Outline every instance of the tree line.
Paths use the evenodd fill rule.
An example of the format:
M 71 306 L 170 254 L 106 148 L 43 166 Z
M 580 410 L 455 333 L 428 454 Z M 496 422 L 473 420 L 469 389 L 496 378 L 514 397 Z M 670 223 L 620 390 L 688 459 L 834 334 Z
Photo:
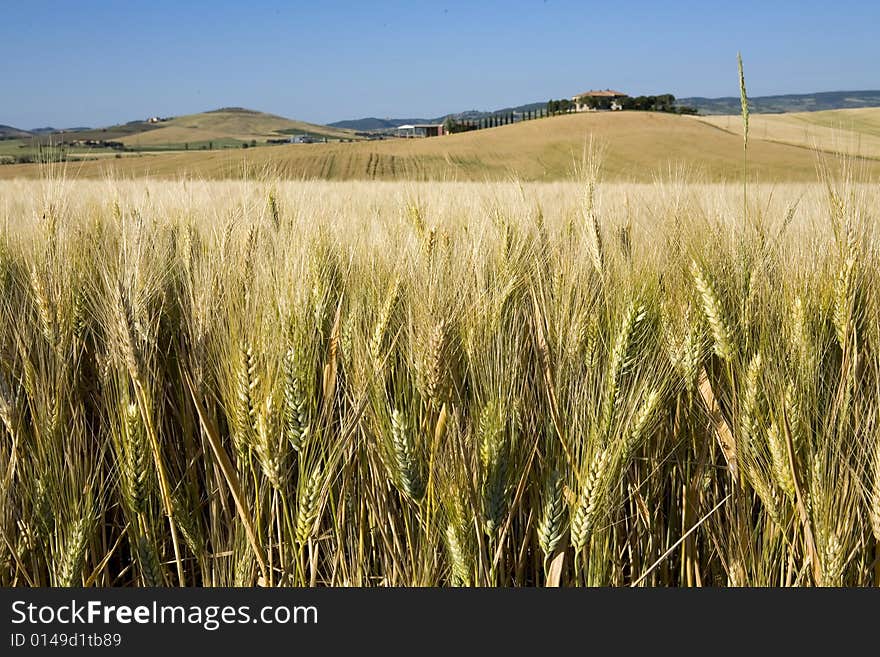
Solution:
M 699 112 L 696 108 L 687 106 L 677 105 L 674 94 L 661 94 L 659 95 L 644 95 L 632 97 L 626 96 L 619 97 L 593 96 L 579 96 L 578 100 L 596 110 L 611 110 L 613 102 L 623 110 L 648 111 L 694 115 Z M 547 114 L 552 115 L 572 112 L 576 111 L 577 103 L 568 99 L 552 99 L 547 102 Z
M 513 111 L 497 113 L 474 119 L 447 117 L 443 124 L 445 134 L 451 134 L 496 127 L 518 122 L 575 112 L 578 103 L 570 99 L 550 99 L 543 108 L 518 112 Z M 661 94 L 657 95 L 625 96 L 616 98 L 601 96 L 584 96 L 578 97 L 581 103 L 585 103 L 598 110 L 610 110 L 614 101 L 623 110 L 664 112 L 668 113 L 694 115 L 699 111 L 693 107 L 677 105 L 674 94 Z
M 445 133 L 456 133 L 502 126 L 514 123 L 542 118 L 549 115 L 548 109 L 540 108 L 519 112 L 513 111 L 497 113 L 474 119 L 465 119 L 448 116 L 443 123 Z

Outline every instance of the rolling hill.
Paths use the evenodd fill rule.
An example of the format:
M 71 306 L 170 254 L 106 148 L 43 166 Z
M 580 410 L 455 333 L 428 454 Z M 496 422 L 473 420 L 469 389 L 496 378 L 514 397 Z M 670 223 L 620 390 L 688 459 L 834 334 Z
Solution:
M 278 139 L 303 133 L 330 139 L 352 139 L 356 137 L 351 131 L 298 121 L 270 114 L 242 108 L 223 108 L 207 112 L 170 118 L 156 123 L 141 120 L 100 128 L 79 128 L 61 131 L 49 129 L 27 132 L 0 125 L 0 138 L 15 139 L 35 140 L 44 145 L 79 140 L 87 140 L 119 142 L 133 150 L 182 150 L 189 146 L 196 148 L 212 143 L 216 147 L 237 147 L 244 143 L 255 141 L 263 143 L 268 139 Z
M 0 125 L 0 139 L 16 139 L 27 138 L 32 136 L 30 132 L 5 125 Z
M 839 91 L 750 97 L 749 102 L 753 114 L 795 112 L 806 112 L 841 109 L 851 109 L 867 107 L 880 107 L 880 90 L 868 90 L 864 91 Z M 431 119 L 364 118 L 344 120 L 328 124 L 333 127 L 362 131 L 388 130 L 404 124 L 419 123 L 441 123 L 448 117 L 459 119 L 478 119 L 498 114 L 505 114 L 511 112 L 519 113 L 538 110 L 546 107 L 546 102 L 536 102 L 527 104 L 490 111 L 471 110 L 445 115 Z M 740 96 L 715 98 L 699 97 L 678 98 L 676 104 L 680 106 L 695 107 L 701 115 L 732 115 L 740 112 Z
M 855 156 L 880 159 L 880 108 L 863 108 L 848 110 L 836 110 L 796 113 L 754 115 L 750 116 L 750 138 L 809 148 Z M 737 115 L 733 115 L 700 117 L 701 121 L 737 135 L 742 135 L 742 119 Z
M 749 99 L 749 105 L 753 114 L 778 114 L 784 112 L 811 112 L 840 109 L 853 109 L 863 107 L 880 107 L 880 90 L 872 91 L 825 91 L 808 94 L 789 94 L 774 96 L 756 96 Z M 470 110 L 448 114 L 431 119 L 402 119 L 369 117 L 362 119 L 348 119 L 328 124 L 332 127 L 354 130 L 389 130 L 408 123 L 442 123 L 449 117 L 456 119 L 479 119 L 497 114 L 518 113 L 540 110 L 547 106 L 547 102 L 538 102 L 486 112 L 475 110 Z M 678 98 L 676 105 L 696 108 L 699 113 L 705 115 L 722 115 L 737 114 L 740 110 L 740 96 L 727 96 L 720 98 L 706 98 L 702 96 L 693 96 L 689 98 Z
M 880 107 L 880 90 L 865 90 L 861 91 L 841 91 L 749 97 L 750 111 L 757 114 L 768 113 L 806 112 L 841 109 L 850 109 L 868 107 Z M 678 104 L 695 107 L 701 114 L 714 115 L 731 115 L 740 112 L 740 96 L 730 97 L 710 98 L 700 97 L 678 98 Z
M 397 139 L 351 143 L 295 144 L 259 149 L 146 154 L 67 164 L 67 176 L 101 177 L 107 175 L 128 176 L 227 178 L 268 174 L 297 179 L 462 180 L 494 180 L 514 178 L 527 181 L 549 181 L 569 178 L 590 139 L 605 145 L 604 176 L 612 180 L 649 182 L 674 170 L 684 170 L 706 181 L 735 181 L 742 175 L 742 138 L 733 132 L 709 123 L 704 118 L 641 112 L 608 112 L 565 115 L 437 138 L 408 140 Z M 800 181 L 816 179 L 817 154 L 805 147 L 754 138 L 749 151 L 750 175 L 764 181 Z M 41 172 L 36 165 L 9 165 L 0 167 L 0 177 L 35 176 Z M 880 160 L 865 159 L 861 174 L 876 179 L 880 174 Z
M 146 124 L 150 128 L 119 138 L 124 145 L 136 148 L 154 148 L 162 146 L 181 146 L 187 143 L 193 144 L 230 141 L 247 142 L 254 140 L 258 141 L 305 133 L 330 139 L 353 139 L 354 135 L 351 131 L 293 120 L 270 114 L 242 108 L 223 108 L 202 113 L 182 116 L 153 124 Z

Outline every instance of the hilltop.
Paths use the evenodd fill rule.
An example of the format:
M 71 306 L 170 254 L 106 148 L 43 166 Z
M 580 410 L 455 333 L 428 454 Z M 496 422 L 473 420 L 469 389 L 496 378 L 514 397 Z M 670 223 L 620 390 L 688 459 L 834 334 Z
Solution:
M 68 176 L 101 177 L 109 174 L 127 177 L 151 176 L 171 178 L 186 176 L 219 179 L 270 174 L 292 179 L 463 180 L 497 180 L 552 181 L 570 178 L 591 139 L 605 146 L 603 173 L 608 180 L 650 182 L 675 170 L 705 181 L 737 181 L 742 176 L 742 138 L 699 117 L 647 112 L 600 112 L 564 115 L 429 139 L 395 139 L 352 143 L 296 144 L 257 149 L 141 155 L 72 164 L 67 167 Z M 762 140 L 756 132 L 749 149 L 750 175 L 762 181 L 803 181 L 816 179 L 817 154 L 802 146 Z M 0 177 L 32 176 L 40 173 L 35 165 L 0 166 Z M 865 159 L 862 175 L 876 178 L 880 173 L 880 161 Z

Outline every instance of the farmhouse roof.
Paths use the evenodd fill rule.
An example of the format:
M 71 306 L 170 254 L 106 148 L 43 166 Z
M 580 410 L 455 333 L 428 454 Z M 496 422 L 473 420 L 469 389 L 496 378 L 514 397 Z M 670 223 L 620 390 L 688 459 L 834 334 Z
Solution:
M 581 93 L 576 95 L 575 97 L 591 96 L 592 97 L 617 97 L 626 96 L 628 95 L 622 92 L 609 89 L 604 90 L 592 90 Z

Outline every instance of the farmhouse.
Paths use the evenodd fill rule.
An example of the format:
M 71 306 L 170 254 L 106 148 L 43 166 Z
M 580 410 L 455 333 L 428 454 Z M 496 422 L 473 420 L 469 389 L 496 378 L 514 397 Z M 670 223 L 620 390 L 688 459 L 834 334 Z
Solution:
M 622 105 L 620 101 L 629 96 L 622 92 L 609 89 L 603 90 L 592 90 L 584 92 L 571 98 L 577 112 L 603 110 L 618 110 L 622 109 Z
M 444 135 L 445 133 L 443 124 L 406 124 L 397 127 L 397 133 L 398 137 L 409 138 L 414 138 L 440 136 Z

